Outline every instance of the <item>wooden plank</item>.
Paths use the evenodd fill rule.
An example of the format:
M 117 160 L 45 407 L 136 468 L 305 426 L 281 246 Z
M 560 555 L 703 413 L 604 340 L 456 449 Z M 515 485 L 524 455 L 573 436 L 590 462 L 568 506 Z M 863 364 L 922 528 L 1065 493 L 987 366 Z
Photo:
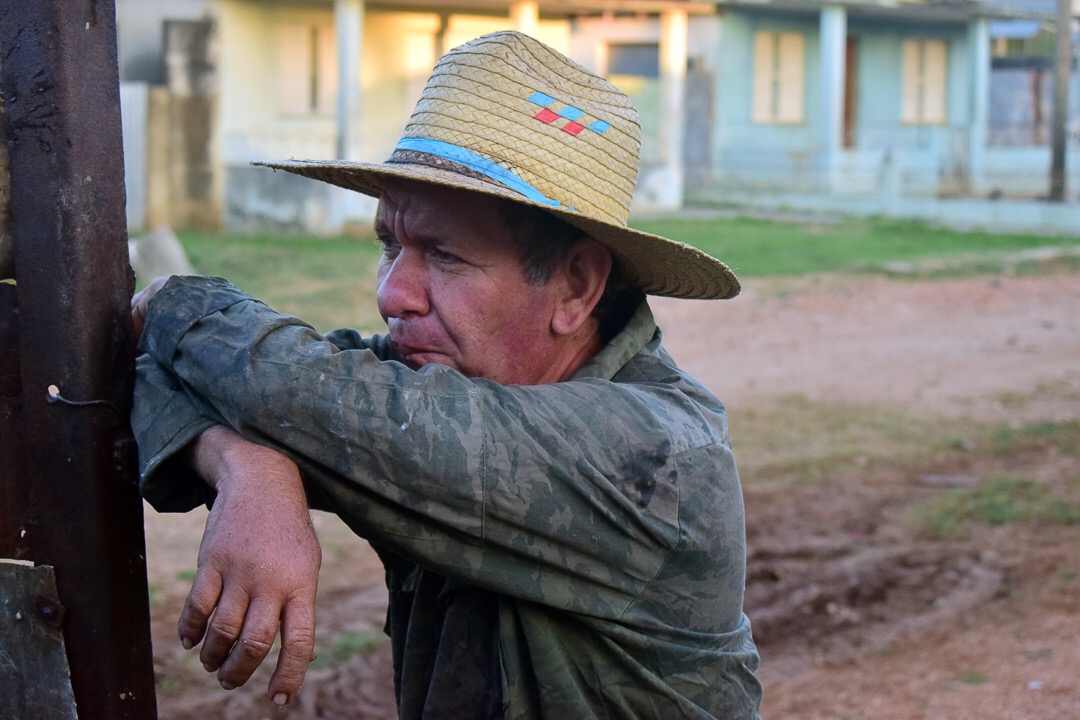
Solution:
M 0 561 L 0 718 L 15 720 L 76 720 L 77 716 L 69 669 L 61 629 L 65 612 L 59 601 L 53 568 Z

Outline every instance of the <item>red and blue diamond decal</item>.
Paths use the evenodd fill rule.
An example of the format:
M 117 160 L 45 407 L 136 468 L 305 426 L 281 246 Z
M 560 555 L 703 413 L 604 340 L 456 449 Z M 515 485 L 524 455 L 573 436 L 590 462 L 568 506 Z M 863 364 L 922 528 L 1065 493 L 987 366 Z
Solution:
M 553 97 L 541 92 L 535 92 L 527 100 L 541 108 L 533 117 L 547 124 L 555 126 L 572 135 L 577 136 L 586 129 L 600 135 L 610 128 L 610 124 L 602 120 L 588 117 L 585 111 L 573 106 L 563 104 Z

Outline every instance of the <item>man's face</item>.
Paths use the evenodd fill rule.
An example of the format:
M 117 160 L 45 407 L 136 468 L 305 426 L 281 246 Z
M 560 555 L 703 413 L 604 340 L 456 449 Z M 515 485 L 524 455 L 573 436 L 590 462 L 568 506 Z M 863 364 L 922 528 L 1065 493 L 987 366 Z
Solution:
M 483 377 L 505 384 L 537 384 L 561 379 L 550 376 L 558 349 L 550 321 L 555 301 L 555 283 L 539 286 L 528 284 L 523 275 L 519 251 L 511 230 L 498 211 L 498 200 L 450 188 L 402 182 L 389 185 L 381 196 L 375 224 L 376 232 L 383 245 L 383 256 L 379 266 L 377 300 L 380 313 L 388 324 L 391 340 L 406 364 L 414 370 L 431 362 L 449 366 L 470 377 Z

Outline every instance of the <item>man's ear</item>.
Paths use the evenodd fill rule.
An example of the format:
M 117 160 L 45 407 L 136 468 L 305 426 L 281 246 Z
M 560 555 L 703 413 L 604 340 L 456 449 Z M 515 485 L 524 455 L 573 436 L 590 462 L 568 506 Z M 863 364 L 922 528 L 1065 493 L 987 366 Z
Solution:
M 552 319 L 552 331 L 559 335 L 568 335 L 577 331 L 589 318 L 590 314 L 602 295 L 613 263 L 610 251 L 598 241 L 586 236 L 573 245 L 559 266 L 557 280 L 560 284 L 560 292 Z

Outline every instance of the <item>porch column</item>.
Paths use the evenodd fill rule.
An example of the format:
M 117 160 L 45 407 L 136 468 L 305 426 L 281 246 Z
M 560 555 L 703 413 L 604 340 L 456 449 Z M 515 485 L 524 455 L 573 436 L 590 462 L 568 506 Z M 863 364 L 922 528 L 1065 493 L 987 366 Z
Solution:
M 339 159 L 360 160 L 361 92 L 359 72 L 364 14 L 364 0 L 335 0 L 334 6 L 338 59 L 339 90 L 337 106 L 337 139 L 336 152 Z
M 820 18 L 821 92 L 821 106 L 823 174 L 826 186 L 831 192 L 837 189 L 839 179 L 843 132 L 843 112 L 845 97 L 846 11 L 843 6 L 829 6 L 822 9 Z
M 987 138 L 991 59 L 990 50 L 989 21 L 981 17 L 973 20 L 968 29 L 968 35 L 970 71 L 970 114 L 968 120 L 968 182 L 972 192 L 979 192 L 984 185 L 984 173 Z
M 335 27 L 338 53 L 338 67 L 339 87 L 336 112 L 336 154 L 339 159 L 354 160 L 363 160 L 361 138 L 362 120 L 361 116 L 362 102 L 360 72 L 365 4 L 363 0 L 334 0 Z M 365 216 L 364 208 L 370 205 L 360 193 L 334 188 L 327 220 L 327 232 L 341 232 L 348 220 Z
M 683 155 L 686 97 L 686 73 L 688 46 L 688 15 L 684 9 L 668 9 L 661 12 L 659 53 L 660 57 L 660 132 L 661 154 L 664 164 L 661 171 L 665 182 L 658 183 L 657 204 L 662 207 L 677 209 L 682 207 L 684 198 L 684 178 Z
M 516 0 L 510 4 L 510 18 L 514 29 L 531 37 L 535 37 L 537 32 L 539 20 L 539 10 L 537 0 Z

